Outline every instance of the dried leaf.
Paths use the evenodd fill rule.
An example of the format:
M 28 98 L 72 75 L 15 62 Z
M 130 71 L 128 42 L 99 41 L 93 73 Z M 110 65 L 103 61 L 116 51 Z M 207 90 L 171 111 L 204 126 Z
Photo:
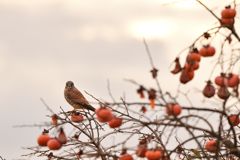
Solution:
M 137 89 L 137 93 L 141 95 L 140 96 L 141 98 L 145 98 L 143 91 L 146 90 L 142 85 L 141 85 L 139 89 Z
M 207 39 L 211 37 L 211 35 L 207 32 L 204 33 L 204 38 L 206 38 Z
M 152 77 L 155 78 L 157 77 L 157 72 L 159 71 L 155 68 L 154 68 L 149 72 L 152 72 Z
M 155 104 L 154 99 L 149 99 L 151 104 L 151 108 L 154 109 L 155 108 Z
M 174 74 L 175 74 L 179 73 L 182 69 L 179 61 L 179 58 L 176 58 L 175 61 L 175 68 L 170 72 Z
M 196 150 L 195 149 L 191 149 L 191 150 L 197 157 L 201 157 L 200 153 Z
M 140 111 L 144 113 L 147 111 L 147 110 L 145 106 L 142 106 L 142 107 Z
M 55 113 L 52 117 L 52 121 L 55 126 L 56 128 L 58 124 L 57 121 L 58 117 Z
M 155 99 L 156 97 L 156 91 L 153 89 L 152 89 L 148 91 L 148 98 L 151 99 Z

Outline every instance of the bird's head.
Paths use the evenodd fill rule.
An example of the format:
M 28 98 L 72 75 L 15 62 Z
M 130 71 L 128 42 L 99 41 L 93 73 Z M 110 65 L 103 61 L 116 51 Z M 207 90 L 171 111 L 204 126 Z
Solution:
M 75 87 L 73 82 L 71 81 L 67 81 L 66 84 L 65 89 L 71 89 Z

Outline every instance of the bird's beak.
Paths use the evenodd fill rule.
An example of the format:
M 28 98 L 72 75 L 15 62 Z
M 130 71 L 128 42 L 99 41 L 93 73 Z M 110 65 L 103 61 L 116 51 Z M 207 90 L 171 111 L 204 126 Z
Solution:
M 71 87 L 71 85 L 69 85 L 66 87 L 70 89 Z

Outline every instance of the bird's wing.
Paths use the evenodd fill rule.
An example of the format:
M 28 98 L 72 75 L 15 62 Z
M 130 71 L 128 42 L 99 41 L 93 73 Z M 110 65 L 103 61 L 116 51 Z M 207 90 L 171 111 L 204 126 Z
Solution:
M 70 90 L 66 92 L 68 93 L 66 93 L 69 98 L 75 103 L 80 103 L 89 104 L 87 100 L 85 98 L 81 93 L 80 91 L 75 88 Z
M 87 109 L 94 111 L 95 111 L 95 108 L 90 105 L 89 103 L 81 93 L 78 89 L 74 88 L 75 89 L 71 89 L 71 90 L 66 92 L 67 95 L 73 102 L 81 105 Z

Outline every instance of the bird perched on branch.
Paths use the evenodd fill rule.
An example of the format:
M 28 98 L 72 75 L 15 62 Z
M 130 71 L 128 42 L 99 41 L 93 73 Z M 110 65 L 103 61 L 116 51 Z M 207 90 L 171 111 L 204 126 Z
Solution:
M 95 108 L 89 104 L 89 103 L 78 89 L 75 87 L 73 82 L 71 81 L 67 81 L 69 82 L 66 82 L 65 90 L 64 91 L 64 95 L 66 100 L 74 109 L 73 111 L 75 111 L 75 109 L 86 109 L 93 111 L 95 111 Z

